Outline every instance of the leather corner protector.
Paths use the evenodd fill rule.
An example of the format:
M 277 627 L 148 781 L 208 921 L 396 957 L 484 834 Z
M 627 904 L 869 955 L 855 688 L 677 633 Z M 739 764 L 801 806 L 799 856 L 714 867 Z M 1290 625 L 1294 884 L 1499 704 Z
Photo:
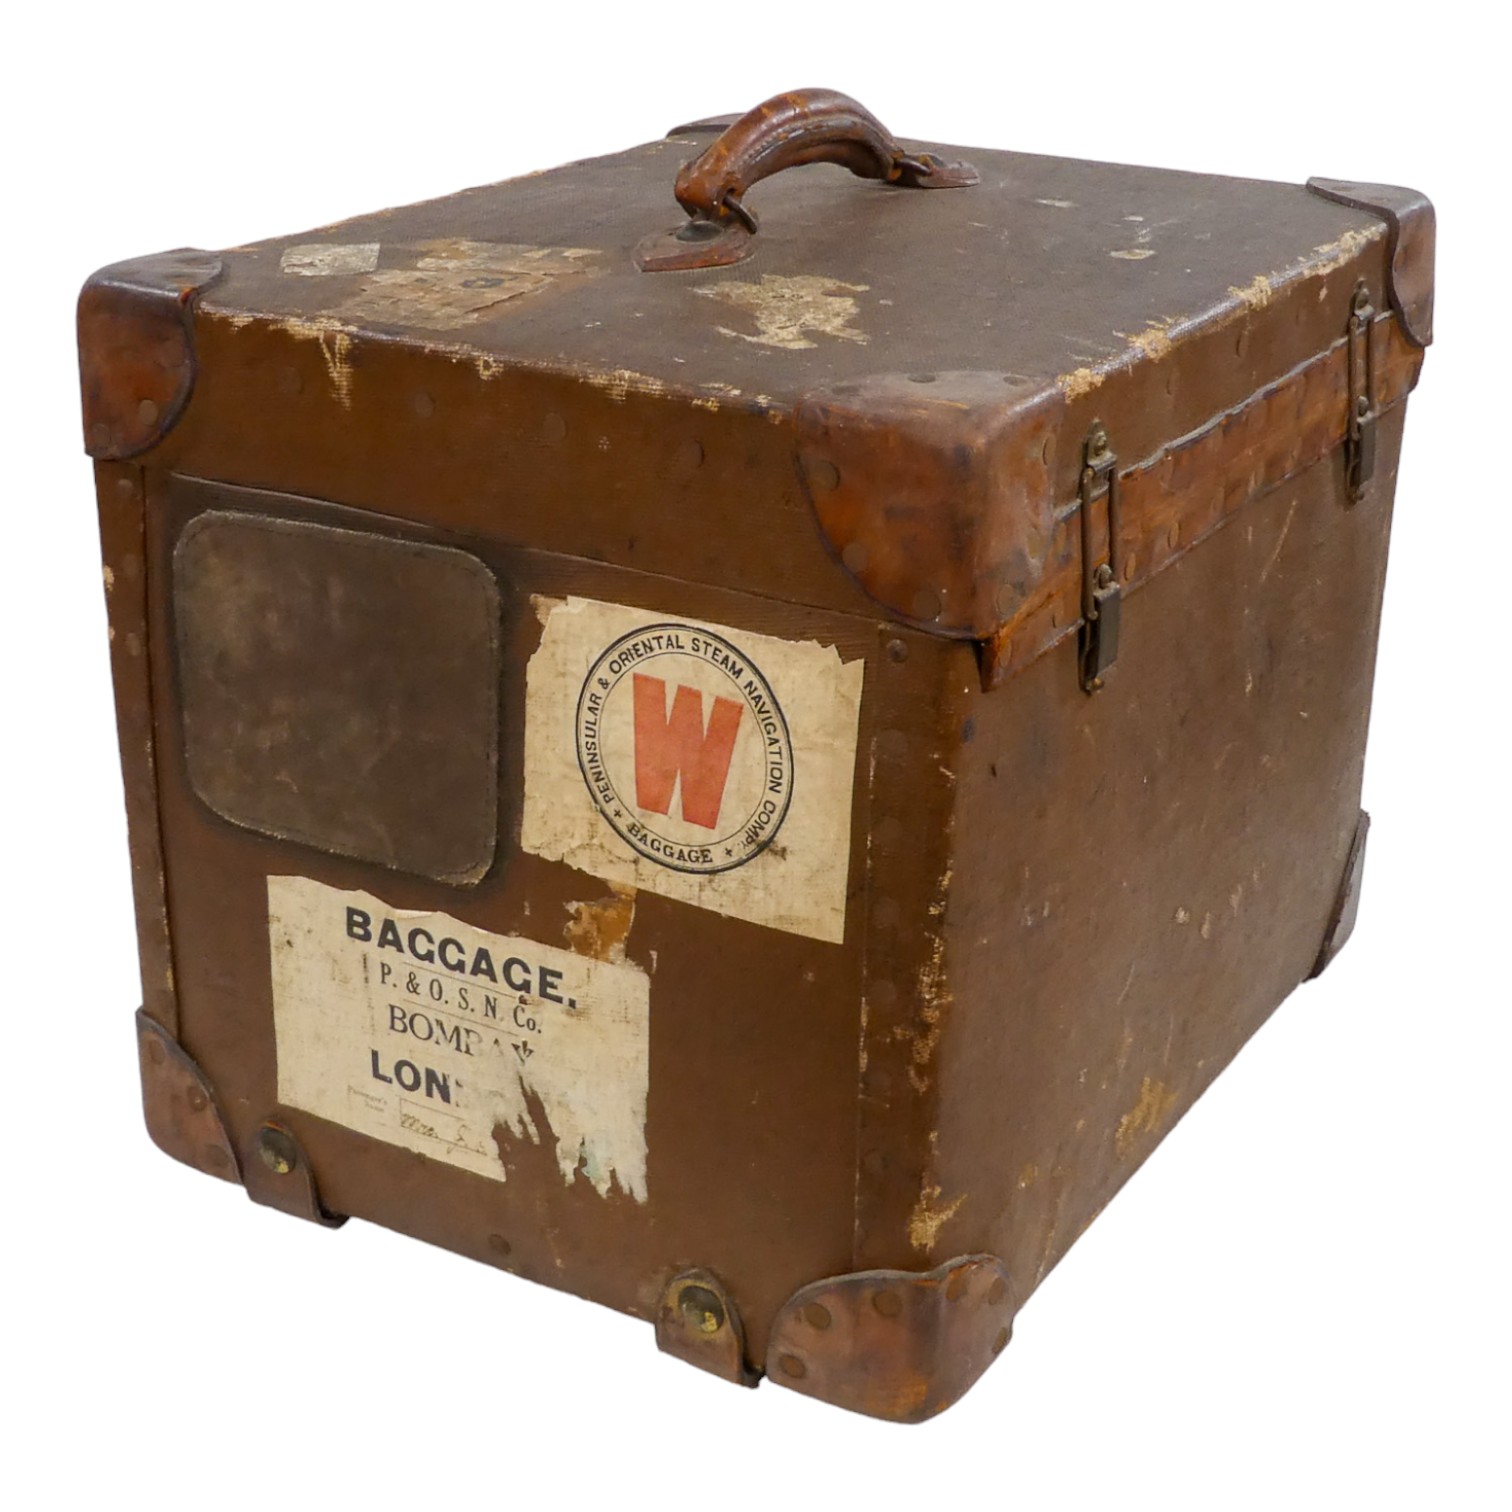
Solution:
M 1338 893 L 1331 911 L 1317 959 L 1308 979 L 1317 979 L 1340 952 L 1352 934 L 1358 915 L 1370 819 L 1369 814 L 1362 809 L 1344 869 Z
M 283 1123 L 270 1120 L 261 1125 L 254 1135 L 243 1162 L 244 1182 L 249 1197 L 255 1202 L 330 1228 L 340 1227 L 347 1219 L 331 1212 L 321 1202 L 312 1167 L 301 1144 Z
M 198 1065 L 163 1027 L 141 1010 L 135 1015 L 146 1127 L 155 1145 L 167 1155 L 202 1172 L 233 1182 L 240 1180 L 239 1165 L 216 1102 L 214 1092 Z
M 191 312 L 196 298 L 223 274 L 223 262 L 213 253 L 186 249 L 112 265 L 97 272 L 85 284 L 78 302 L 78 335 L 85 449 L 96 460 L 121 460 L 136 456 L 158 443 L 181 417 L 196 381 Z
M 767 1358 L 767 1376 L 776 1383 L 848 1410 L 889 1421 L 915 1423 L 927 1420 L 954 1404 L 980 1377 L 1009 1341 L 1016 1300 L 1006 1269 L 998 1258 L 983 1254 L 957 1258 L 925 1273 L 877 1269 L 819 1281 L 797 1291 L 780 1312 L 772 1333 Z
M 1059 389 L 1041 390 L 1017 375 L 975 372 L 884 374 L 809 392 L 796 409 L 797 465 L 801 482 L 828 548 L 859 586 L 893 617 L 921 630 L 945 637 L 982 640 L 994 635 L 1034 598 L 1055 538 L 1056 445 L 1066 399 Z
M 1433 205 L 1423 193 L 1408 188 L 1313 177 L 1306 182 L 1309 191 L 1335 203 L 1374 214 L 1388 225 L 1390 258 L 1390 302 L 1411 342 L 1423 349 L 1432 342 L 1436 221 Z
M 659 1350 L 738 1385 L 756 1386 L 760 1376 L 746 1361 L 744 1331 L 740 1316 L 722 1283 L 710 1272 L 694 1268 L 676 1275 L 663 1291 L 655 1323 L 656 1340 Z

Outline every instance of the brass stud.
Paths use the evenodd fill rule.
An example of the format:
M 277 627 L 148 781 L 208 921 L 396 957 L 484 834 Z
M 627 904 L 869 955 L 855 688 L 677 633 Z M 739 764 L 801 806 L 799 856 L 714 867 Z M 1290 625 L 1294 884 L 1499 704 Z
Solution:
M 555 413 L 548 413 L 543 420 L 541 428 L 541 434 L 543 439 L 547 444 L 554 445 L 561 443 L 565 438 L 567 433 L 567 424 L 563 417 Z
M 866 568 L 870 559 L 870 550 L 865 542 L 857 540 L 849 543 L 842 549 L 841 557 L 844 565 L 851 573 L 862 573 Z
M 807 1369 L 803 1361 L 794 1355 L 790 1354 L 779 1355 L 779 1366 L 783 1373 L 793 1379 L 800 1379 L 806 1375 Z
M 415 393 L 412 399 L 412 407 L 416 415 L 422 418 L 428 418 L 434 414 L 436 407 L 435 399 L 427 392 L 422 390 Z
M 832 1318 L 830 1311 L 822 1304 L 815 1302 L 807 1305 L 803 1310 L 803 1315 L 806 1321 L 815 1329 L 824 1330 L 831 1326 Z
M 207 1108 L 209 1100 L 203 1089 L 196 1085 L 191 1084 L 186 1090 L 186 1101 L 191 1111 L 198 1113 L 203 1111 Z
M 259 1131 L 257 1145 L 259 1157 L 268 1169 L 278 1175 L 286 1175 L 292 1172 L 297 1162 L 297 1153 L 293 1142 L 287 1134 L 277 1128 L 267 1127 Z
M 902 1300 L 896 1292 L 890 1291 L 880 1291 L 872 1296 L 872 1304 L 877 1313 L 886 1318 L 895 1318 L 902 1312 Z
M 1007 1291 L 1006 1283 L 1003 1277 L 999 1276 L 994 1279 L 987 1293 L 987 1300 L 990 1305 L 996 1305 L 1004 1299 Z
M 682 1287 L 678 1294 L 678 1305 L 685 1325 L 691 1332 L 708 1337 L 718 1333 L 725 1326 L 726 1318 L 724 1306 L 718 1295 L 708 1287 L 695 1283 Z
M 908 658 L 908 647 L 904 641 L 897 639 L 887 642 L 886 653 L 890 661 L 896 664 L 902 664 Z
M 822 459 L 810 463 L 807 470 L 810 483 L 816 489 L 826 492 L 832 491 L 840 485 L 840 474 L 838 468 L 831 462 Z
M 160 1066 L 164 1064 L 167 1058 L 166 1051 L 161 1041 L 155 1038 L 147 1039 L 147 1053 L 149 1061 L 153 1064 Z
M 943 602 L 940 594 L 926 586 L 915 593 L 911 606 L 912 614 L 915 619 L 925 622 L 932 622 L 938 618 L 943 608 Z
M 507 1257 L 511 1253 L 512 1247 L 509 1241 L 501 1234 L 496 1233 L 489 1235 L 488 1242 L 489 1248 L 496 1254 L 502 1257 Z
M 945 1293 L 947 1301 L 954 1302 L 958 1301 L 965 1293 L 967 1284 L 967 1278 L 964 1270 L 957 1270 L 951 1276 L 947 1284 Z
M 158 404 L 150 399 L 143 399 L 138 406 L 138 419 L 143 426 L 150 426 L 156 423 L 160 413 Z

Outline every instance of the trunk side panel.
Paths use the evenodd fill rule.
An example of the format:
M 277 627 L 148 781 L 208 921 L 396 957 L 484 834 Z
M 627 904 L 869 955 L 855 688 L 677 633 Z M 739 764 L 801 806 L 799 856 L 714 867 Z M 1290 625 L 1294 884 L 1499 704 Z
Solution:
M 943 1055 L 937 1177 L 942 1203 L 959 1203 L 930 1256 L 988 1250 L 1007 1260 L 1020 1302 L 1275 1007 L 1312 971 L 1356 829 L 1392 495 L 1405 405 L 1382 418 L 1377 480 L 1359 505 L 1345 506 L 1340 452 L 1257 501 L 1125 603 L 1121 654 L 1104 690 L 1089 698 L 1077 686 L 1074 642 L 1067 642 L 977 706 L 973 737 L 961 747 L 955 878 L 947 919 L 953 1011 Z

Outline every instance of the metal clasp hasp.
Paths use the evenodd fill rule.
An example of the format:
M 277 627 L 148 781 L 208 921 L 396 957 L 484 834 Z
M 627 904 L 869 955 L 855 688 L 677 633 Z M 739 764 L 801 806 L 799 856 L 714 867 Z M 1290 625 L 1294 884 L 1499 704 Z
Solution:
M 1371 335 L 1375 314 L 1366 283 L 1362 280 L 1353 293 L 1348 331 L 1348 357 L 1349 409 L 1345 451 L 1347 500 L 1351 504 L 1358 502 L 1375 469 L 1375 418 L 1372 402 L 1372 364 Z
M 1084 445 L 1079 489 L 1082 572 L 1082 622 L 1080 636 L 1080 682 L 1084 692 L 1093 693 L 1103 687 L 1103 675 L 1117 657 L 1121 612 L 1121 586 L 1118 580 L 1116 562 L 1119 492 L 1117 460 L 1102 422 L 1094 421 Z M 1105 492 L 1108 528 L 1106 561 L 1095 562 L 1091 515 L 1093 502 L 1101 486 Z

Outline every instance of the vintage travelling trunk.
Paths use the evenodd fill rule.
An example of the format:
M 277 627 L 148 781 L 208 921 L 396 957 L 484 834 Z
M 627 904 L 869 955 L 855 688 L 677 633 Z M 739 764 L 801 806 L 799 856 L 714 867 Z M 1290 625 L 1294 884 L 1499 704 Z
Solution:
M 995 1357 L 1034 1287 L 1268 1014 L 1342 946 L 1354 919 L 1366 831 L 1358 800 L 1403 410 L 1430 335 L 1433 211 L 1411 190 L 1321 180 L 1294 186 L 895 141 L 854 101 L 814 90 L 600 159 L 223 253 L 178 251 L 109 267 L 88 280 L 79 308 L 85 436 L 95 463 L 144 986 L 138 1026 L 147 1126 L 164 1151 L 317 1223 L 361 1217 L 652 1321 L 661 1347 L 738 1382 L 760 1378 L 881 1418 L 920 1420 L 951 1404 Z

